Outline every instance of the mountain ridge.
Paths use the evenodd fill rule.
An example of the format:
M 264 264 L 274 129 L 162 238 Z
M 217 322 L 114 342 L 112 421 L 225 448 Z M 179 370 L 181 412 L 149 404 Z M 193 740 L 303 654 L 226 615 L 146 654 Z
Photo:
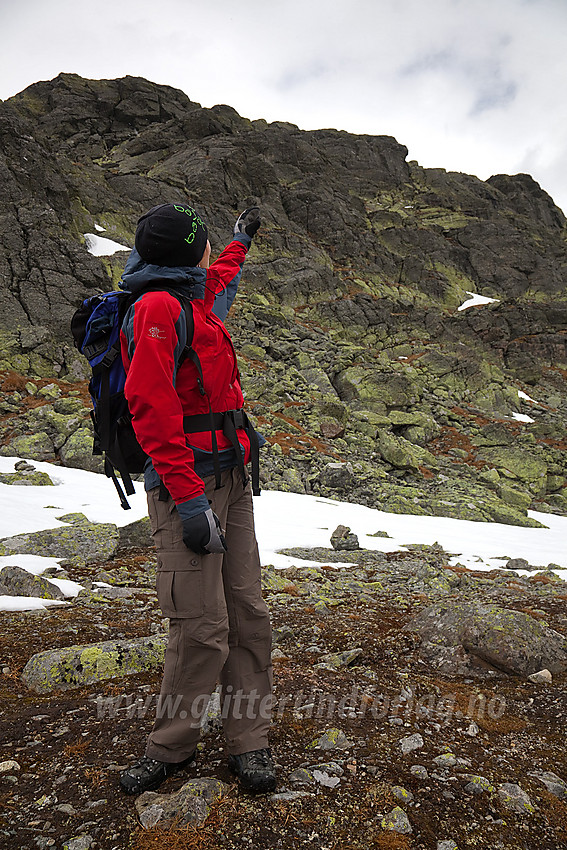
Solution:
M 305 131 L 285 122 L 248 121 L 227 104 L 205 109 L 179 90 L 134 77 L 91 81 L 63 73 L 53 80 L 34 84 L 0 106 L 0 369 L 30 378 L 68 382 L 85 380 L 84 365 L 70 344 L 68 321 L 83 297 L 117 284 L 126 254 L 97 259 L 86 250 L 84 234 L 104 226 L 104 235 L 131 246 L 137 217 L 155 202 L 190 199 L 209 223 L 214 252 L 228 240 L 235 214 L 249 204 L 261 205 L 264 224 L 247 260 L 242 288 L 228 323 L 239 354 L 248 406 L 273 446 L 265 459 L 264 485 L 350 498 L 390 510 L 427 512 L 528 524 L 527 508 L 567 511 L 567 472 L 563 458 L 563 425 L 567 400 L 567 271 L 566 218 L 550 196 L 528 175 L 495 175 L 487 180 L 407 162 L 407 148 L 389 136 L 363 136 L 332 129 Z M 76 409 L 76 431 L 55 438 L 45 410 L 41 458 L 86 464 L 87 414 Z M 25 394 L 8 400 L 0 431 L 3 453 L 13 454 L 38 428 L 38 408 L 21 409 Z M 499 300 L 491 305 L 458 311 L 471 291 Z M 528 412 L 535 422 L 529 426 L 513 417 Z M 70 441 L 83 446 L 78 456 L 65 448 Z M 532 403 L 518 398 L 518 390 L 537 399 Z

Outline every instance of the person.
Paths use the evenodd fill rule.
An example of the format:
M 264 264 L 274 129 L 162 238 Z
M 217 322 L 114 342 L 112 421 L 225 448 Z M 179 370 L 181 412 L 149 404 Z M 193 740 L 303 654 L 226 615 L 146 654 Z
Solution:
M 257 462 L 258 438 L 243 409 L 243 396 L 234 348 L 223 322 L 236 295 L 245 257 L 260 224 L 259 208 L 248 208 L 236 221 L 233 238 L 214 263 L 210 264 L 211 247 L 205 222 L 189 204 L 162 204 L 154 207 L 139 219 L 133 248 L 126 265 L 120 287 L 140 295 L 127 313 L 121 331 L 122 355 L 126 373 L 125 393 L 137 439 L 149 457 L 144 473 L 152 535 L 157 549 L 157 592 L 162 614 L 170 619 L 163 678 L 154 725 L 143 756 L 121 774 L 120 785 L 128 795 L 157 788 L 167 777 L 193 761 L 200 736 L 200 724 L 212 691 L 220 683 L 221 715 L 230 768 L 247 792 L 268 792 L 276 787 L 276 775 L 268 741 L 272 695 L 271 628 L 268 610 L 261 594 L 260 563 L 254 525 L 252 492 L 248 472 L 250 457 Z M 253 464 L 254 491 L 258 492 L 258 476 Z

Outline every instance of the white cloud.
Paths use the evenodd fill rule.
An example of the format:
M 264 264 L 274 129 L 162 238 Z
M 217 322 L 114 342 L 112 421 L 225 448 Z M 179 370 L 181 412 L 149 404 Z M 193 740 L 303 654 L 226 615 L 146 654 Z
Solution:
M 348 4 L 334 0 L 289 0 L 283 5 L 250 0 L 245 6 L 222 0 L 206 4 L 183 0 L 162 0 L 159 6 L 142 0 L 100 1 L 96 6 L 75 0 L 53 0 L 49 3 L 25 1 L 1 6 L 0 97 L 8 97 L 35 80 L 49 78 L 64 70 L 92 77 L 141 76 L 177 87 L 205 106 L 228 102 L 246 117 L 293 121 L 305 129 L 336 127 L 354 132 L 394 135 L 423 166 L 468 171 L 485 179 L 493 173 L 528 171 L 567 209 L 567 177 L 563 165 L 567 151 L 567 106 L 561 92 L 567 73 L 567 4 L 562 0 L 366 0 L 352 0 Z

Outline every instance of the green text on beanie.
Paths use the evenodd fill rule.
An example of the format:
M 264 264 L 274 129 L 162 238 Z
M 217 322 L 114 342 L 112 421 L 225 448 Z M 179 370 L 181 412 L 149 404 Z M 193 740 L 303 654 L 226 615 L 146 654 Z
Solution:
M 187 204 L 163 204 L 153 207 L 139 219 L 135 237 L 135 246 L 142 259 L 148 263 L 170 267 L 183 266 L 197 266 L 203 257 L 208 237 L 207 227 L 194 209 Z

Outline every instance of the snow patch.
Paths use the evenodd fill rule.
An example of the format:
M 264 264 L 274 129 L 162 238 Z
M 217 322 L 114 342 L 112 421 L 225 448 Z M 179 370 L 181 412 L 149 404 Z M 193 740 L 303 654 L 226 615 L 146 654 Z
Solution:
M 93 256 L 101 257 L 102 256 L 110 256 L 120 251 L 130 251 L 130 248 L 105 237 L 98 236 L 95 234 L 89 233 L 85 233 L 84 236 L 87 249 Z
M 472 307 L 485 305 L 491 303 L 496 303 L 500 301 L 500 299 L 491 298 L 487 297 L 468 291 L 465 292 L 472 297 L 458 307 L 458 311 L 462 311 L 468 309 Z

